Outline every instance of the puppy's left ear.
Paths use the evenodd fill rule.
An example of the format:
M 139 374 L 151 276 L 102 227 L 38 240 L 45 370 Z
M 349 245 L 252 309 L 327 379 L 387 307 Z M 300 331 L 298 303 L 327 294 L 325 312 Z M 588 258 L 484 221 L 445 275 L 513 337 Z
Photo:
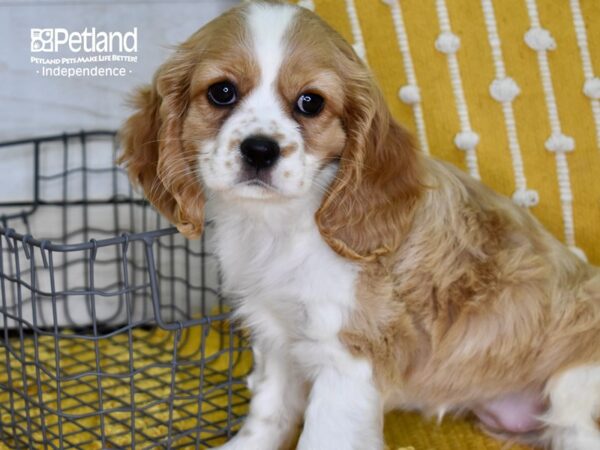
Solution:
M 323 237 L 338 254 L 353 260 L 370 261 L 397 250 L 411 225 L 414 209 L 423 189 L 421 179 L 420 156 L 409 133 L 393 120 L 379 89 L 364 65 L 356 57 L 353 62 L 354 70 L 350 71 L 346 83 L 344 125 L 348 135 L 346 144 L 341 156 L 337 176 L 316 214 L 316 221 Z

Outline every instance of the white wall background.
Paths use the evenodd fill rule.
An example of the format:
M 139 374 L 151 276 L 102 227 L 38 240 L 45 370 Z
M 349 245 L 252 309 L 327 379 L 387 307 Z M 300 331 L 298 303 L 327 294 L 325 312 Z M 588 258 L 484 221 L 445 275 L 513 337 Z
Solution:
M 135 86 L 149 81 L 154 71 L 170 52 L 170 48 L 185 39 L 209 20 L 238 2 L 233 0 L 57 0 L 0 0 L 0 140 L 43 135 L 94 128 L 117 128 L 127 113 L 125 99 Z M 36 73 L 38 67 L 30 62 L 30 28 L 66 28 L 72 31 L 94 27 L 98 30 L 115 31 L 128 31 L 134 27 L 138 27 L 138 63 L 130 65 L 134 72 L 123 78 L 48 78 Z

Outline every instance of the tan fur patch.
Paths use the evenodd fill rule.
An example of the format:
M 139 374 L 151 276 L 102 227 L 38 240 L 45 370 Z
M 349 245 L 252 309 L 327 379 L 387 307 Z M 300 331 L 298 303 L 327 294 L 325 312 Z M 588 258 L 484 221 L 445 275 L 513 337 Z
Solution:
M 430 412 L 449 407 L 469 409 L 479 403 L 507 393 L 529 390 L 541 391 L 552 376 L 576 364 L 600 361 L 600 271 L 580 261 L 555 239 L 528 213 L 450 166 L 434 161 L 427 161 L 428 182 L 432 187 L 416 210 L 414 221 L 402 245 L 393 255 L 365 265 L 358 286 L 358 309 L 340 336 L 352 351 L 373 360 L 377 382 L 388 401 L 395 407 L 418 407 Z

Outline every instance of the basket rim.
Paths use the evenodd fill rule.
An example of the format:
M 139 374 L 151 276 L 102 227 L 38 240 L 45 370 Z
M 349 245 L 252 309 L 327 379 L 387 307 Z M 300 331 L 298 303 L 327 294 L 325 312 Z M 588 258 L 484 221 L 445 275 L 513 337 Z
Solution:
M 64 139 L 79 138 L 83 137 L 104 136 L 116 137 L 120 133 L 116 130 L 102 129 L 82 130 L 78 132 L 65 132 L 58 134 L 40 136 L 28 138 L 22 138 L 4 141 L 0 141 L 0 148 L 27 144 L 49 142 Z
M 5 228 L 0 225 L 0 234 L 6 237 L 7 241 L 10 239 L 22 242 L 24 246 L 31 246 L 50 251 L 63 252 L 67 252 L 87 250 L 92 250 L 103 247 L 112 246 L 120 244 L 125 245 L 133 241 L 143 241 L 150 244 L 157 238 L 168 235 L 178 234 L 180 232 L 174 227 L 170 227 L 149 231 L 137 233 L 123 233 L 118 236 L 99 240 L 93 239 L 83 242 L 71 244 L 64 244 L 54 243 L 50 240 L 41 240 L 37 239 L 30 234 L 23 234 L 19 233 L 13 228 Z

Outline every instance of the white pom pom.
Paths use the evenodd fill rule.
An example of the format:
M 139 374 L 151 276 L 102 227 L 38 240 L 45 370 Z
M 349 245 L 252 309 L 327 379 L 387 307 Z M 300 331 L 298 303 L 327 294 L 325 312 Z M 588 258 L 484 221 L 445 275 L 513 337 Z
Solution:
M 520 89 L 514 80 L 509 77 L 497 79 L 492 82 L 490 86 L 490 93 L 493 98 L 499 102 L 509 102 L 513 101 L 516 96 L 520 93 Z
M 573 151 L 574 147 L 574 139 L 561 133 L 557 134 L 553 134 L 546 140 L 545 145 L 546 149 L 552 152 L 568 152 Z
M 439 35 L 435 42 L 435 46 L 438 51 L 442 52 L 447 54 L 454 53 L 460 48 L 460 38 L 456 35 L 448 31 L 446 31 Z
M 421 98 L 420 96 L 420 92 L 418 87 L 413 85 L 405 85 L 399 90 L 398 95 L 401 100 L 402 101 L 407 104 L 414 104 L 420 102 Z
M 537 51 L 541 51 L 554 50 L 556 47 L 556 43 L 554 39 L 548 30 L 541 28 L 531 28 L 531 29 L 527 31 L 524 38 L 527 45 L 532 49 Z
M 584 251 L 583 250 L 579 248 L 574 246 L 570 246 L 569 249 L 569 250 L 573 253 L 580 259 L 585 262 L 587 262 L 588 261 Z
M 537 191 L 529 189 L 520 189 L 515 191 L 512 198 L 514 203 L 520 206 L 525 207 L 529 207 L 536 206 L 539 202 L 539 195 Z
M 456 146 L 460 149 L 465 151 L 469 150 L 473 150 L 479 142 L 479 138 L 478 134 L 472 131 L 465 131 L 457 134 L 454 140 Z
M 600 99 L 600 77 L 595 77 L 585 81 L 584 87 L 583 91 L 585 95 L 593 99 Z
M 566 203 L 572 203 L 573 201 L 573 197 L 572 193 L 568 192 L 567 194 L 566 192 L 561 194 L 560 193 L 560 198 L 561 202 Z

